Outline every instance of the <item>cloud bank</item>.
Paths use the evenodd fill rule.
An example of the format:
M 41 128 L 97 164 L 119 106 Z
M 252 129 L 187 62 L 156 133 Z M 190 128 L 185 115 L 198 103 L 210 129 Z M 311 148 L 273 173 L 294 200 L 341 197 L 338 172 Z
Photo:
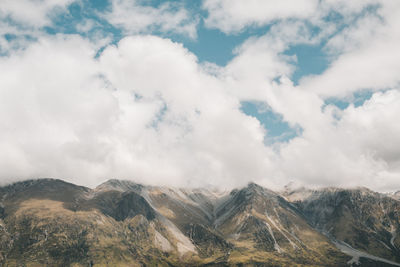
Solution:
M 236 47 L 232 58 L 224 67 L 203 61 L 181 43 L 164 36 L 157 36 L 153 31 L 183 35 L 196 39 L 199 19 L 183 5 L 167 3 L 155 7 L 143 6 L 140 2 L 113 1 L 100 17 L 123 31 L 124 36 L 116 42 L 109 42 L 106 31 L 95 40 L 84 35 L 64 33 L 49 34 L 42 27 L 52 24 L 51 13 L 61 9 L 66 13 L 71 1 L 45 1 L 29 16 L 22 15 L 23 8 L 10 1 L 1 8 L 3 40 L 0 45 L 5 54 L 0 58 L 0 183 L 36 177 L 55 177 L 92 187 L 109 178 L 131 179 L 141 183 L 180 186 L 196 186 L 213 185 L 223 187 L 241 186 L 251 180 L 276 190 L 291 181 L 310 186 L 366 186 L 378 190 L 400 189 L 400 124 L 397 117 L 400 112 L 400 67 L 397 49 L 400 44 L 399 20 L 400 6 L 398 1 L 310 1 L 273 5 L 268 1 L 254 1 L 244 7 L 241 1 L 204 1 L 200 7 L 208 12 L 202 23 L 207 27 L 220 30 L 227 34 L 238 34 L 250 28 L 269 27 L 264 33 L 252 36 Z M 302 128 L 299 135 L 289 140 L 267 144 L 264 139 L 268 131 L 255 116 L 246 115 L 240 108 L 243 101 L 263 103 L 292 127 Z M 285 52 L 295 45 L 319 46 L 328 56 L 330 63 L 322 73 L 306 76 L 296 83 L 291 78 L 297 67 L 297 58 Z M 35 28 L 33 41 L 5 38 L 8 32 L 21 33 L 27 26 Z M 356 93 L 369 91 L 371 96 L 360 103 L 352 102 Z M 347 100 L 350 104 L 343 109 L 331 103 L 329 99 Z M 15 20 L 27 25 L 15 27 Z M 342 20 L 330 19 L 333 13 Z M 33 2 L 24 1 L 25 9 Z

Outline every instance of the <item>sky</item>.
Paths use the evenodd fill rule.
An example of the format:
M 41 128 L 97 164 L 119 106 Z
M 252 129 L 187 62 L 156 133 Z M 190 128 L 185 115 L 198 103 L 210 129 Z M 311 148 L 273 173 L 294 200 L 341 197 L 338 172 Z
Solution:
M 190 187 L 211 186 L 226 188 L 238 187 L 253 182 L 277 190 L 289 183 L 311 187 L 339 186 L 344 187 L 364 186 L 379 191 L 400 191 L 400 0 L 279 0 L 197 0 L 193 1 L 95 0 L 0 0 L 0 184 L 40 177 L 53 177 L 92 187 L 110 178 L 125 179 L 146 184 Z

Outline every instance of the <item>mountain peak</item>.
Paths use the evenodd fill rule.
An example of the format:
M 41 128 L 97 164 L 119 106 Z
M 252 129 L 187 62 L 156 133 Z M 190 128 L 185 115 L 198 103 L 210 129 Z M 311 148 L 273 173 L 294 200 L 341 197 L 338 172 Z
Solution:
M 252 195 L 255 194 L 272 197 L 276 197 L 277 195 L 278 194 L 271 190 L 261 186 L 253 182 L 249 182 L 251 183 L 248 183 L 247 187 L 246 187 L 239 191 L 242 191 L 247 193 Z
M 3 200 L 16 199 L 20 199 L 20 200 L 32 198 L 41 199 L 50 199 L 60 201 L 69 202 L 74 201 L 78 198 L 82 197 L 90 191 L 90 189 L 86 187 L 76 185 L 59 179 L 47 178 L 42 178 L 40 179 L 34 179 L 17 182 L 13 183 L 4 187 L 0 187 L 0 194 Z
M 22 187 L 28 187 L 40 184 L 42 185 L 51 184 L 68 184 L 72 185 L 72 184 L 60 179 L 50 178 L 37 178 L 35 179 L 31 179 L 19 181 L 9 184 L 4 186 L 4 188 L 8 188 L 17 187 L 17 188 Z
M 107 191 L 112 190 L 124 192 L 125 191 L 132 191 L 139 192 L 143 189 L 143 185 L 135 183 L 135 182 L 127 180 L 111 179 L 110 179 L 95 188 L 96 191 Z

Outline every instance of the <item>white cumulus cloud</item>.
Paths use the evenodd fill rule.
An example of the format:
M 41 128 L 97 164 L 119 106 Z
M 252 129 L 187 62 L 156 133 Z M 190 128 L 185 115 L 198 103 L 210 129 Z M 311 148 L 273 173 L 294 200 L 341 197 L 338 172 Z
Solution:
M 252 180 L 275 190 L 292 180 L 310 186 L 367 186 L 381 191 L 400 188 L 400 129 L 397 117 L 400 111 L 399 70 L 399 35 L 398 2 L 389 0 L 375 1 L 301 1 L 291 6 L 285 1 L 272 6 L 271 1 L 250 1 L 246 7 L 235 1 L 205 1 L 203 5 L 209 12 L 205 22 L 208 27 L 218 28 L 227 34 L 242 31 L 247 27 L 273 24 L 265 34 L 251 37 L 234 49 L 232 58 L 224 67 L 200 61 L 183 44 L 149 34 L 154 31 L 179 33 L 195 38 L 197 22 L 181 4 L 166 3 L 156 7 L 143 6 L 142 2 L 115 0 L 103 16 L 127 35 L 113 45 L 100 36 L 98 40 L 72 34 L 50 35 L 42 32 L 24 45 L 24 49 L 10 50 L 9 54 L 0 57 L 0 183 L 35 177 L 55 177 L 85 185 L 94 186 L 109 178 L 131 179 L 143 183 L 183 186 L 199 186 L 210 184 L 226 187 L 240 186 Z M 253 101 L 264 104 L 291 126 L 301 130 L 297 136 L 287 142 L 265 143 L 266 130 L 255 117 L 245 115 L 241 110 L 241 101 Z M 330 64 L 323 73 L 303 78 L 297 85 L 290 79 L 297 68 L 297 57 L 284 53 L 291 47 L 298 44 L 320 46 L 329 56 Z M 326 101 L 327 97 L 341 98 L 351 95 L 363 89 L 371 90 L 371 98 L 360 104 L 341 109 Z M 26 20 L 39 27 L 49 23 L 48 13 L 52 8 L 69 2 L 41 1 L 47 4 Z M 0 11 L 16 20 L 22 13 L 8 2 Z M 322 18 L 333 9 L 342 15 L 344 22 L 326 21 Z M 80 32 L 86 32 L 98 22 L 88 21 L 80 25 Z M 313 26 L 327 26 L 316 34 Z M 2 25 L 11 26 L 4 21 Z

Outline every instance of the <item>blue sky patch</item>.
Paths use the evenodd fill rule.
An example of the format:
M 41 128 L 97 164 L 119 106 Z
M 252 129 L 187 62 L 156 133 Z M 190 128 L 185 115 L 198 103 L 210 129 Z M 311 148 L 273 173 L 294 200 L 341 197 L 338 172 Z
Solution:
M 241 102 L 241 111 L 249 116 L 255 117 L 265 129 L 266 129 L 267 133 L 264 140 L 266 144 L 271 144 L 277 142 L 286 142 L 300 135 L 302 131 L 300 127 L 296 127 L 292 128 L 288 123 L 284 121 L 281 115 L 272 111 L 266 104 L 259 102 L 254 102 L 245 101 Z
M 329 105 L 333 105 L 337 107 L 342 110 L 345 110 L 351 104 L 353 104 L 355 108 L 356 107 L 362 106 L 365 102 L 371 98 L 373 94 L 373 90 L 362 90 L 355 92 L 350 96 L 343 98 L 334 98 L 336 97 L 327 98 L 322 109 L 326 107 L 325 106 Z
M 309 75 L 317 75 L 321 73 L 328 68 L 329 64 L 328 58 L 324 52 L 322 45 L 316 45 L 310 46 L 312 45 L 299 44 L 301 45 L 296 45 L 289 48 L 285 53 L 285 54 L 290 56 L 295 55 L 297 58 L 297 62 L 295 71 L 291 77 L 294 84 L 297 85 L 302 77 Z

